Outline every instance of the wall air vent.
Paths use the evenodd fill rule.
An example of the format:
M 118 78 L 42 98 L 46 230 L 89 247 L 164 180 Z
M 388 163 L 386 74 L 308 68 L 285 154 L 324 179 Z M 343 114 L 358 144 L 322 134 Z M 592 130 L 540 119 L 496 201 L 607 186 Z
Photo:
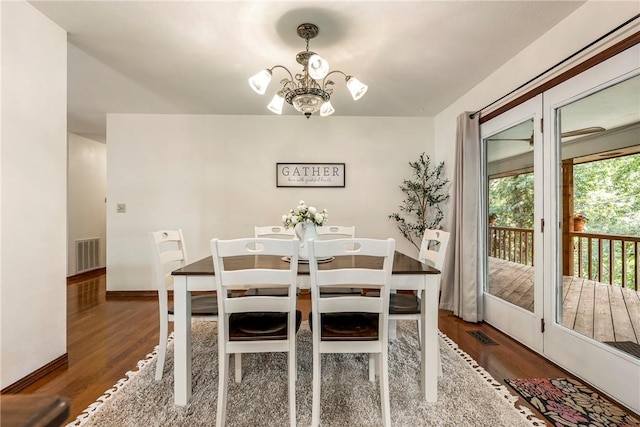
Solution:
M 100 264 L 100 238 L 92 238 L 88 239 L 75 240 L 76 248 L 76 274 L 81 273 L 99 268 Z

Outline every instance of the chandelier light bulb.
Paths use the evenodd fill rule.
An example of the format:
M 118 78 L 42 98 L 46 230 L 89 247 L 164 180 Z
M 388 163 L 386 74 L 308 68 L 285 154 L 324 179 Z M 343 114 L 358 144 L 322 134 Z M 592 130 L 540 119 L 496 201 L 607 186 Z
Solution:
M 359 100 L 367 92 L 368 86 L 359 81 L 357 78 L 350 76 L 346 78 L 347 87 L 351 94 L 354 100 Z
M 271 111 L 276 114 L 282 114 L 282 109 L 285 99 L 278 93 L 273 96 L 272 101 L 268 104 L 267 108 Z
M 330 101 L 328 101 L 324 103 L 320 109 L 320 117 L 324 117 L 332 115 L 335 111 Z
M 258 94 L 263 95 L 265 92 L 271 80 L 272 76 L 271 71 L 265 69 L 248 79 L 251 88 Z
M 327 61 L 318 54 L 314 54 L 309 58 L 308 63 L 308 71 L 310 76 L 314 79 L 322 79 L 328 74 L 329 70 L 329 65 Z

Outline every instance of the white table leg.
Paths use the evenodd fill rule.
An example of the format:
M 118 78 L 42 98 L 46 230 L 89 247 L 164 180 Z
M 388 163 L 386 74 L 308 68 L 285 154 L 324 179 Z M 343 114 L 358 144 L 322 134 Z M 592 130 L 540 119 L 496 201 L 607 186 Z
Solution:
M 425 275 L 425 292 L 422 301 L 421 313 L 422 313 L 421 362 L 421 378 L 423 395 L 425 400 L 429 402 L 437 402 L 438 362 L 437 351 L 439 350 L 438 343 L 438 339 L 439 275 Z
M 391 320 L 391 319 L 387 322 L 389 323 L 388 338 L 389 340 L 393 340 L 396 339 L 396 320 Z
M 397 335 L 396 331 L 397 323 L 396 325 L 396 320 L 389 320 L 388 339 L 389 341 L 394 340 L 395 340 Z M 395 293 L 397 292 L 394 288 L 389 292 L 391 293 Z
M 187 404 L 191 397 L 192 393 L 192 386 L 191 382 L 192 374 L 191 315 L 191 302 L 190 293 L 187 289 L 187 276 L 174 276 L 174 404 L 183 406 Z

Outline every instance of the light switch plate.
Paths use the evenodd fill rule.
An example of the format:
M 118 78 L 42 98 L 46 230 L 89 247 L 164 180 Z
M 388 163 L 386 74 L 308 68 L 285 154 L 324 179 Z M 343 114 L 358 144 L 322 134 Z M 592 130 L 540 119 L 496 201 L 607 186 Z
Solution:
M 118 204 L 117 203 L 116 208 L 117 213 L 126 213 L 126 204 Z

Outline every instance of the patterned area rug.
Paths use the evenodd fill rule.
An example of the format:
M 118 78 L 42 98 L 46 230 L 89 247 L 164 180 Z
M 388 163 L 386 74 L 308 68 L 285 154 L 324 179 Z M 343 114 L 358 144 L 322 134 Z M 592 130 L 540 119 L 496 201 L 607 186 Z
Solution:
M 592 426 L 625 427 L 640 426 L 639 419 L 629 414 L 614 404 L 604 399 L 597 393 L 588 387 L 575 380 L 562 378 L 554 379 L 506 379 L 507 384 L 514 388 L 521 396 L 537 409 L 549 420 L 553 426 Z
M 445 335 L 440 335 L 441 358 L 444 376 L 438 382 L 438 402 L 430 403 L 423 401 L 419 386 L 419 354 L 415 321 L 398 321 L 397 339 L 390 342 L 389 361 L 391 415 L 393 427 L 501 427 L 520 427 L 543 426 L 545 421 L 537 419 L 529 409 L 515 404 L 518 399 L 506 386 L 499 383 Z M 156 352 L 138 363 L 138 369 L 130 372 L 81 414 L 70 426 L 98 427 L 194 427 L 215 425 L 218 377 L 217 360 L 217 328 L 214 322 L 195 322 L 192 327 L 193 357 L 193 394 L 190 403 L 182 408 L 173 404 L 173 341 L 169 345 L 164 377 L 161 381 L 154 381 Z M 368 381 L 368 360 L 366 355 L 339 354 L 322 356 L 322 388 L 321 419 L 323 427 L 369 427 L 381 424 L 378 385 Z M 267 427 L 288 425 L 287 399 L 286 358 L 282 353 L 243 355 L 243 376 L 241 384 L 230 382 L 226 426 Z M 311 423 L 312 347 L 308 323 L 304 321 L 298 336 L 298 380 L 296 384 L 297 426 L 307 426 Z

